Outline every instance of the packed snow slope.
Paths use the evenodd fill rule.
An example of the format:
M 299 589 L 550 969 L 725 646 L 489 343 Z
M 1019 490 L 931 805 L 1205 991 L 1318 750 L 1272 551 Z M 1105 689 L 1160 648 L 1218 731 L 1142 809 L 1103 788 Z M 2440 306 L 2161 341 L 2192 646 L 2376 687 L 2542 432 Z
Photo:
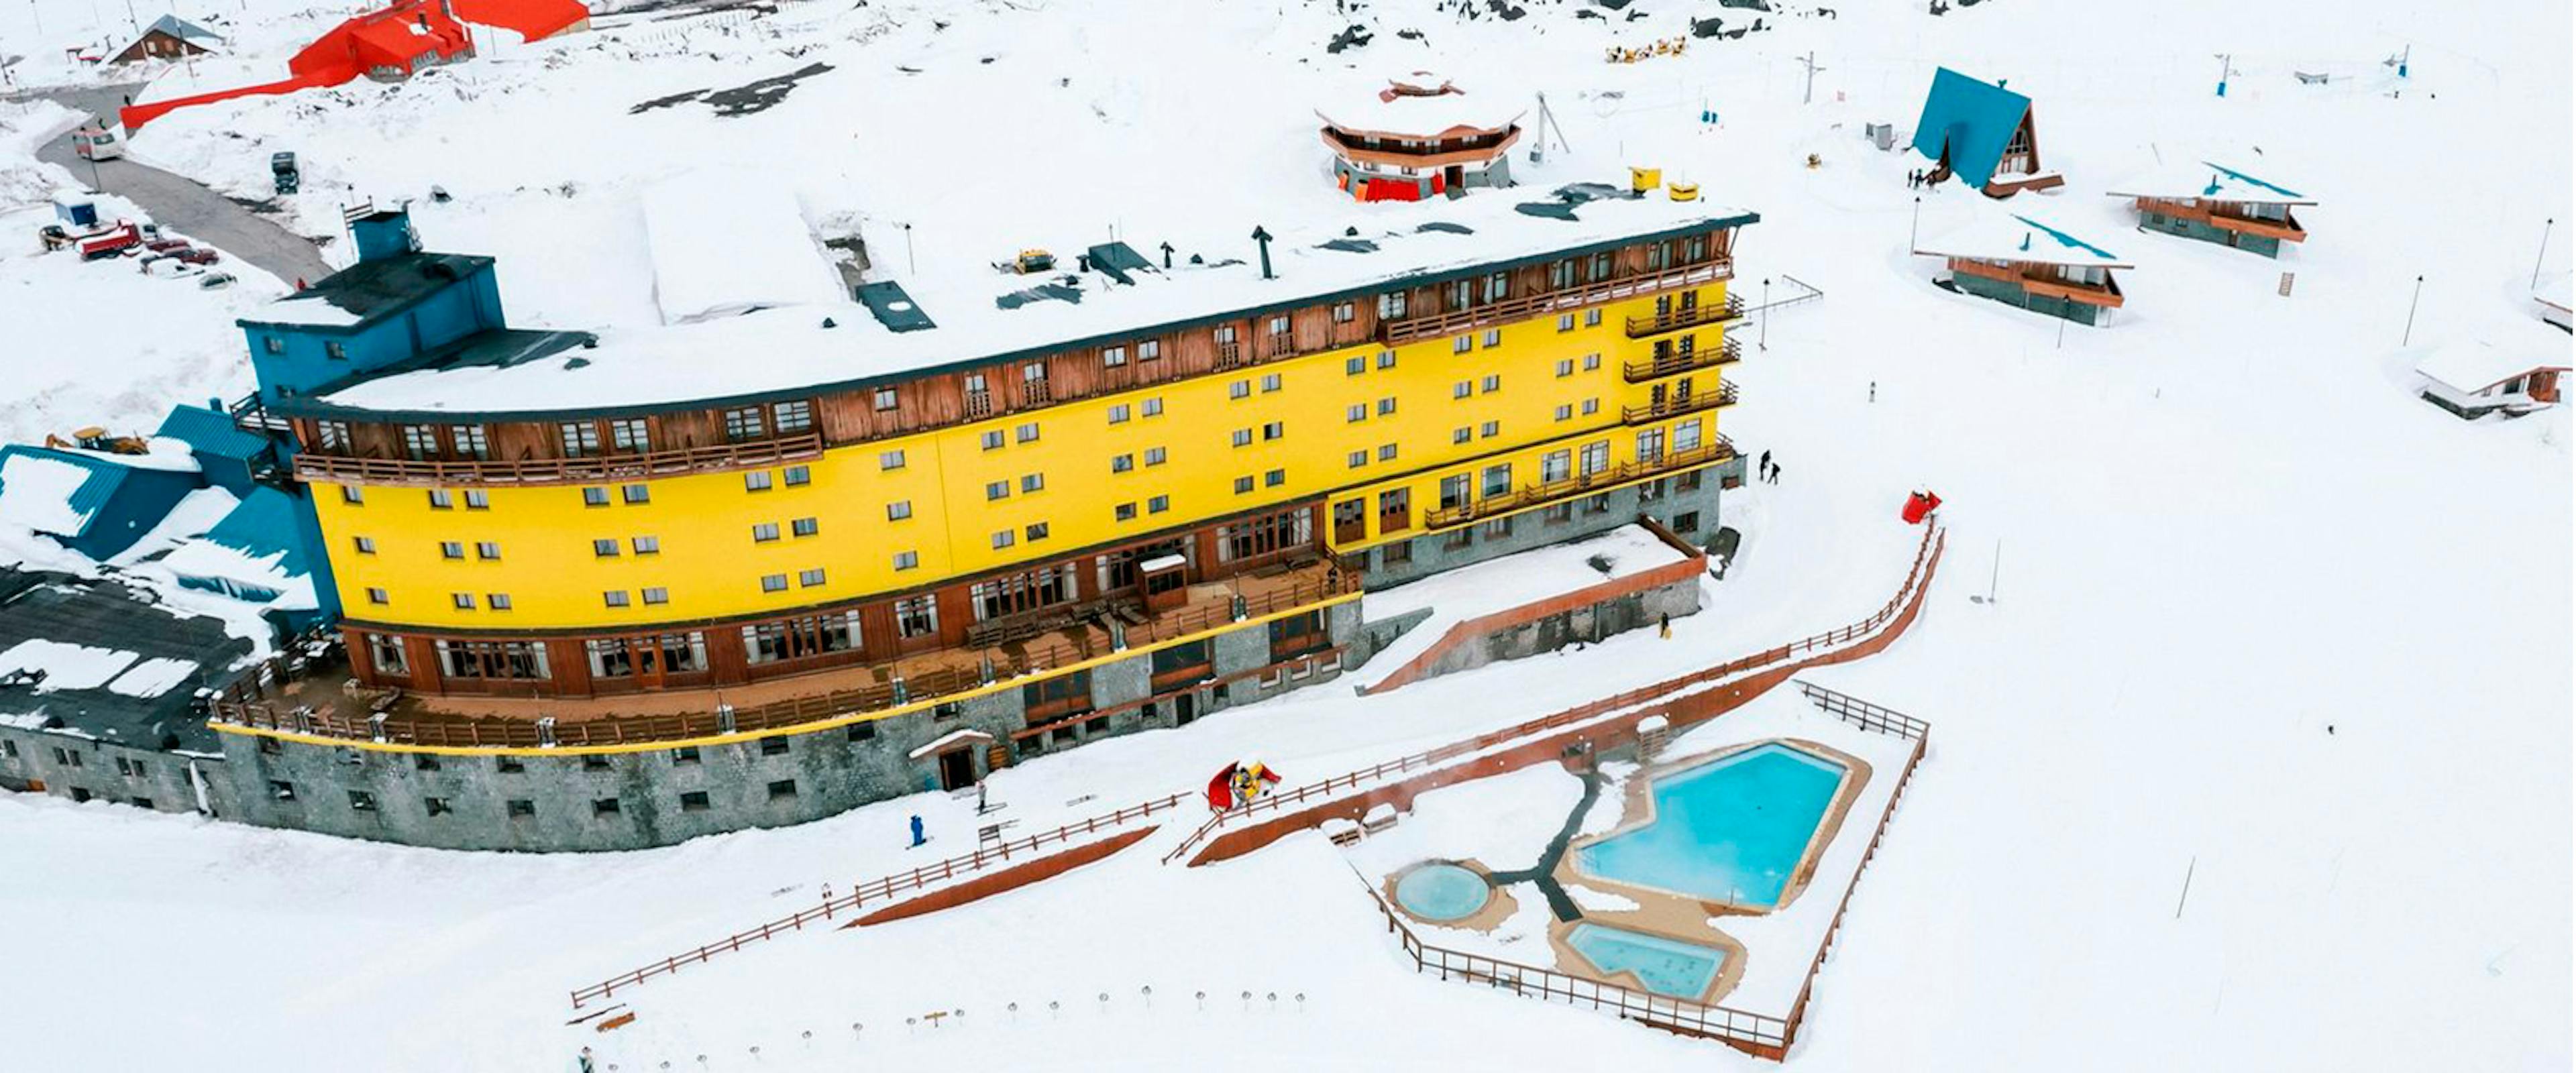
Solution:
M 2567 413 L 2465 423 L 2418 400 L 2399 347 L 2476 334 L 2564 356 L 2568 337 L 2531 320 L 2524 292 L 2545 219 L 2571 216 L 2569 7 L 2551 0 L 2466 5 L 2165 3 L 2150 17 L 2014 0 L 1948 10 L 1866 0 L 1672 60 L 1603 65 L 1606 44 L 1674 32 L 1685 10 L 1580 19 L 1575 5 L 1529 4 L 1526 19 L 1463 21 L 1432 3 L 1201 6 L 1101 3 L 803 5 L 694 36 L 670 24 L 545 43 L 542 60 L 480 64 L 314 102 L 253 101 L 155 123 L 137 148 L 218 184 L 250 187 L 271 148 L 304 150 L 322 221 L 336 198 L 449 189 L 453 203 L 416 206 L 431 245 L 497 254 L 515 315 L 559 327 L 655 323 L 637 192 L 692 165 L 752 163 L 800 193 L 809 220 L 860 219 L 880 273 L 907 263 L 898 223 L 914 223 L 918 275 L 969 271 L 1022 247 L 1106 236 L 1233 250 L 1255 223 L 1438 219 L 1439 205 L 1352 207 L 1331 189 L 1310 108 L 1356 76 L 1424 65 L 1466 84 L 1546 91 L 1569 144 L 1518 171 L 1528 192 L 1657 163 L 1764 217 L 1740 239 L 1738 293 L 1759 302 L 1765 277 L 1797 276 L 1827 296 L 1748 325 L 1728 435 L 1783 466 L 1783 483 L 1731 493 L 1724 511 L 1747 542 L 1702 615 L 1586 649 L 1422 682 L 1374 699 L 1331 687 L 1014 767 L 989 786 L 1026 831 L 1191 786 L 1240 757 L 1314 779 L 1852 620 L 1891 592 L 1916 534 L 1894 519 L 1907 490 L 1941 492 L 1951 551 L 1923 618 L 1894 649 L 1815 680 L 1931 720 L 1934 747 L 1859 889 L 1790 1064 L 1798 1070 L 2543 1070 L 2570 1065 L 2570 432 Z M 1762 1068 L 1723 1048 L 1409 973 L 1346 866 L 1314 835 L 1212 869 L 1161 868 L 1146 847 L 1021 893 L 884 927 L 798 936 L 623 993 L 640 1019 L 609 1036 L 565 1026 L 564 991 L 792 910 L 820 891 L 966 848 L 970 805 L 930 796 L 649 853 L 541 858 L 423 852 L 28 798 L 0 800 L 0 907 L 21 922 L 0 995 L 29 1068 L 562 1070 L 585 1042 L 624 1068 L 823 1070 L 931 1065 L 1184 1070 L 1243 1055 L 1292 1068 Z M 1939 290 L 1909 248 L 1914 158 L 1867 149 L 1862 124 L 1909 121 L 1935 64 L 2009 81 L 2035 100 L 2044 162 L 2069 185 L 2030 205 L 2123 259 L 2127 308 L 2093 330 Z M 2139 230 L 2108 189 L 2175 159 L 2224 159 L 2314 197 L 2309 242 L 2279 262 Z M 768 111 L 728 119 L 695 102 L 629 114 L 635 103 L 830 63 Z M 1926 235 L 1996 208 L 1956 186 L 1922 198 Z M 145 1033 L 119 1001 L 139 964 L 171 995 Z M 1370 45 L 1327 55 L 1322 43 L 1355 20 L 1378 28 Z M 898 848 L 915 812 L 937 841 Z M 935 1030 L 905 1020 L 956 1008 L 969 1014 Z M 2407 80 L 2377 62 L 2412 45 Z M 1825 67 L 1801 105 L 1807 50 Z M 2239 72 L 2214 96 L 2220 51 Z

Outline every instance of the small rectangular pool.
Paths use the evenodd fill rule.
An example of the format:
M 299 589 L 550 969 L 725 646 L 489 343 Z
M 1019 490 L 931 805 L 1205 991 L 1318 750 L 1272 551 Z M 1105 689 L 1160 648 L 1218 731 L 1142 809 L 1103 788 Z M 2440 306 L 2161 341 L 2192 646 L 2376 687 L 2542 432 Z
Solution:
M 1727 955 L 1724 950 L 1692 944 L 1662 936 L 1587 923 L 1579 923 L 1566 934 L 1566 942 L 1605 975 L 1631 970 L 1653 994 L 1696 1001 L 1706 993 L 1722 969 Z
M 1576 851 L 1577 870 L 1600 878 L 1760 909 L 1775 907 L 1848 773 L 1842 764 L 1777 741 L 1735 753 L 1700 766 L 1653 778 L 1650 792 L 1654 818 L 1646 825 L 1601 839 Z

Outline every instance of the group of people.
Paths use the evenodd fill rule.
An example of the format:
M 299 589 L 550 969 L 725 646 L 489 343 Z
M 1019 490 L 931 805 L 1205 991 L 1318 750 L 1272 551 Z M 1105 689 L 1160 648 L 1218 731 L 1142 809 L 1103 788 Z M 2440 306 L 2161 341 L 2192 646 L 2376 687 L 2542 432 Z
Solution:
M 1756 479 L 1763 483 L 1777 484 L 1780 468 L 1772 459 L 1772 452 L 1766 449 L 1758 458 Z
M 1908 175 L 1908 181 L 1909 189 L 1923 189 L 1935 185 L 1936 180 L 1931 170 L 1911 170 Z

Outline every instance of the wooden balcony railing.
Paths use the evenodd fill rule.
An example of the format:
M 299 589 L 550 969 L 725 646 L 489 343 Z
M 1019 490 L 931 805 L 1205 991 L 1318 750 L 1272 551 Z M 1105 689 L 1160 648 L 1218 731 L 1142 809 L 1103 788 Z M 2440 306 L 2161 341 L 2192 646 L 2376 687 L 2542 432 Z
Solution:
M 1669 399 L 1663 402 L 1623 408 L 1623 419 L 1627 424 L 1636 424 L 1734 405 L 1739 399 L 1738 386 L 1730 382 L 1721 384 L 1717 390 L 1699 393 L 1687 399 Z
M 215 719 L 240 726 L 354 740 L 431 746 L 572 747 L 663 741 L 791 728 L 853 714 L 960 693 L 998 681 L 1051 671 L 1100 654 L 1061 641 L 982 650 L 978 662 L 992 669 L 988 678 L 978 666 L 907 670 L 896 664 L 873 665 L 855 673 L 847 666 L 828 672 L 845 679 L 880 683 L 749 706 L 667 715 L 620 715 L 544 724 L 528 718 L 472 717 L 431 712 L 376 715 L 354 698 L 348 707 L 322 710 L 300 707 L 283 710 L 267 693 L 291 684 L 264 667 L 222 688 L 209 705 Z M 1124 631 L 1129 647 L 1211 631 L 1235 621 L 1323 602 L 1358 590 L 1359 576 L 1329 565 L 1297 583 L 1239 601 L 1213 601 L 1180 608 Z
M 1250 363 L 1246 359 L 1242 346 L 1239 342 L 1222 341 L 1215 344 L 1216 348 L 1215 368 L 1220 371 L 1230 370 Z
M 1664 354 L 1641 362 L 1628 362 L 1623 367 L 1624 380 L 1629 383 L 1641 383 L 1695 370 L 1733 364 L 1741 359 L 1740 340 L 1728 338 L 1718 347 L 1683 353 Z
M 1695 306 L 1652 315 L 1628 318 L 1626 324 L 1628 338 L 1636 339 L 1687 328 L 1728 323 L 1740 320 L 1745 316 L 1745 307 L 1739 295 L 1728 295 L 1723 302 Z
M 1722 258 L 1712 262 L 1532 294 L 1474 306 L 1468 309 L 1381 321 L 1380 334 L 1383 342 L 1394 344 L 1454 334 L 1485 325 L 1521 320 L 1549 313 L 1620 300 L 1732 278 L 1732 260 Z
M 808 432 L 771 439 L 651 452 L 550 459 L 427 460 L 364 458 L 304 452 L 295 459 L 299 479 L 337 483 L 440 486 L 504 484 L 547 485 L 612 482 L 695 472 L 725 471 L 819 458 L 824 448 L 820 433 Z
M 1595 473 L 1530 485 L 1500 496 L 1489 497 L 1431 511 L 1425 517 L 1426 528 L 1434 531 L 1555 501 L 1574 498 L 1636 480 L 1724 461 L 1737 456 L 1731 442 L 1721 435 L 1698 447 L 1667 453 L 1659 457 L 1626 462 Z

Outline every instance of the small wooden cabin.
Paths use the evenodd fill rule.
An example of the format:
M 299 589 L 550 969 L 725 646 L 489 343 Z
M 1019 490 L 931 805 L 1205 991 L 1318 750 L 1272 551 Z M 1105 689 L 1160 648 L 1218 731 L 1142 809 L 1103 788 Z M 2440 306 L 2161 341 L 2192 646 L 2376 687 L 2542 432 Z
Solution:
M 2170 170 L 2111 191 L 2112 196 L 2132 198 L 2144 228 L 2218 244 L 2277 258 L 2283 243 L 2302 243 L 2308 235 L 2291 210 L 2317 204 L 2299 193 L 2214 162 L 2201 161 L 2196 166 Z
M 214 53 L 224 46 L 224 39 L 212 30 L 171 14 L 163 14 L 143 30 L 139 36 L 107 57 L 107 62 L 120 64 L 156 60 L 173 60 Z
M 2483 339 L 2453 341 L 2433 348 L 2416 363 L 2416 370 L 2425 378 L 2420 397 L 2459 416 L 2472 419 L 2500 412 L 2515 417 L 2563 402 L 2563 382 L 2571 371 L 2563 348 L 2551 350 L 2498 345 Z
M 1979 296 L 2086 325 L 2099 325 L 2109 310 L 2123 306 L 2125 297 L 2111 272 L 2133 267 L 2100 247 L 2087 243 L 2060 229 L 2019 214 L 1995 214 L 1935 239 L 1918 243 L 1915 255 L 1944 258 L 1945 270 L 1934 282 L 1947 290 Z
M 2024 190 L 2043 190 L 2064 185 L 2062 176 L 2041 166 L 2031 100 L 2005 88 L 2002 80 L 1991 84 L 1942 67 L 1936 73 L 1913 134 L 1912 148 L 1936 163 L 1931 175 L 1936 183 L 1954 175 L 1990 196 L 2001 199 Z
M 1316 113 L 1325 122 L 1320 136 L 1335 156 L 1336 183 L 1359 201 L 1414 201 L 1444 194 L 1454 196 L 1469 188 L 1511 186 L 1507 152 L 1521 135 L 1518 120 L 1526 109 L 1509 98 L 1469 94 L 1432 72 L 1416 71 L 1390 80 L 1388 86 L 1351 104 Z

